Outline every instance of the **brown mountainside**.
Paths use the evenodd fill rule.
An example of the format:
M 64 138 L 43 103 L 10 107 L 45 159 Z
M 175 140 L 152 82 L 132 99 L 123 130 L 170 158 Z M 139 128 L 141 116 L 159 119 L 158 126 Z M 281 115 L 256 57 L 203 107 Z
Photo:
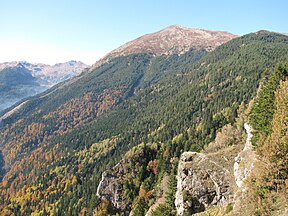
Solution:
M 210 51 L 214 49 L 218 46 L 232 39 L 237 37 L 237 36 L 227 32 L 221 31 L 206 30 L 193 28 L 189 28 L 178 25 L 173 25 L 166 28 L 156 32 L 144 35 L 123 45 L 109 53 L 95 64 L 93 68 L 94 68 L 102 64 L 115 57 L 124 56 L 132 54 L 143 53 L 149 53 L 155 55 L 161 55 L 182 54 L 186 52 L 192 48 L 197 49 L 204 49 Z

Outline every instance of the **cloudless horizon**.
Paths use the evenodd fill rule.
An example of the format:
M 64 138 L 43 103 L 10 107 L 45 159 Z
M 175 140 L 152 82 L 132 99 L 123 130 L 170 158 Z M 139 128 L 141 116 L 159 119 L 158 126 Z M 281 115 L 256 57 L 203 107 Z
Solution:
M 125 43 L 142 35 L 157 31 L 174 24 L 178 24 L 186 27 L 226 31 L 238 35 L 242 35 L 264 29 L 275 32 L 288 33 L 286 19 L 288 3 L 286 0 L 271 1 L 263 0 L 247 1 L 249 0 L 235 1 L 221 0 L 217 1 L 209 0 L 196 1 L 182 0 L 167 1 L 161 0 L 154 1 L 150 0 L 141 1 L 123 0 L 119 1 L 115 0 L 100 1 L 94 0 L 79 1 L 73 0 L 54 0 L 44 1 L 28 0 L 24 1 L 14 0 L 10 1 L 2 1 L 0 9 L 0 26 L 1 30 L 0 39 L 0 63 L 10 61 L 20 61 L 24 60 L 30 62 L 52 64 L 74 60 L 81 61 L 87 64 L 92 64 L 109 52 Z

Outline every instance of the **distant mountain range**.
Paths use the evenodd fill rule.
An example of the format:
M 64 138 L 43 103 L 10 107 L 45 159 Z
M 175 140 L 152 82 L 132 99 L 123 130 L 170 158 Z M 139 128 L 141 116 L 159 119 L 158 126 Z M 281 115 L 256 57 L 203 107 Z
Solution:
M 48 86 L 52 86 L 56 84 L 72 77 L 80 74 L 83 70 L 84 69 L 88 67 L 89 66 L 79 61 L 71 60 L 71 61 L 64 63 L 58 63 L 54 65 L 51 65 L 39 63 L 30 63 L 25 61 L 17 62 L 18 61 L 12 62 L 0 63 L 0 70 L 2 70 L 7 67 L 11 68 L 19 66 L 21 66 L 25 68 L 30 71 L 31 71 L 31 75 L 36 78 L 38 78 L 46 82 Z
M 77 61 L 71 61 L 64 63 L 59 63 L 52 66 L 45 64 L 34 64 L 23 61 L 22 62 L 13 62 L 0 63 L 0 111 L 10 106 L 20 100 L 26 97 L 34 95 L 43 91 L 49 88 L 58 83 L 80 74 L 88 66 L 81 62 Z

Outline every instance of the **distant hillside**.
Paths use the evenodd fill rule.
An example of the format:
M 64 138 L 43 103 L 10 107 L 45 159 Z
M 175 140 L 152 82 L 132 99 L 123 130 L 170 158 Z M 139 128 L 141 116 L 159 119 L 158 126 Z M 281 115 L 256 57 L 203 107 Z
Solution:
M 43 64 L 33 64 L 26 62 L 8 62 L 0 64 L 0 95 L 1 93 L 0 102 L 0 112 L 5 109 L 24 98 L 34 95 L 43 91 L 56 84 L 79 74 L 88 66 L 81 62 L 69 61 L 70 62 L 56 64 L 52 66 Z
M 31 63 L 23 61 L 21 62 L 12 62 L 0 63 L 0 70 L 4 69 L 6 67 L 14 67 L 20 64 L 25 68 L 29 70 L 34 77 L 39 78 L 45 81 L 50 86 L 52 86 L 58 83 L 80 74 L 84 69 L 88 67 L 89 66 L 79 61 L 71 60 L 71 61 L 64 63 L 58 63 L 54 65 L 50 65 L 39 63 Z
M 0 102 L 0 111 L 10 106 L 16 102 L 28 96 L 33 95 L 45 90 L 46 88 L 41 86 L 41 80 L 32 76 L 31 72 L 22 65 L 20 64 L 13 67 L 7 67 L 0 71 L 0 95 L 1 93 Z
M 37 79 L 31 75 L 31 72 L 24 67 L 21 63 L 20 63 L 13 67 L 6 67 L 2 70 L 1 71 L 0 77 L 1 81 L 1 87 L 10 87 L 14 85 L 23 84 L 28 84 L 33 85 Z

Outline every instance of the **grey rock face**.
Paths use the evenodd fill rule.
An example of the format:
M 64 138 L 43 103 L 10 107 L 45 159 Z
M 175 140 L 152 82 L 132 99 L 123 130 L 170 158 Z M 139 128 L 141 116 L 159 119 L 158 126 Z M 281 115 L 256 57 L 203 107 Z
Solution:
M 223 167 L 221 163 L 217 160 L 216 162 L 206 154 L 193 152 L 184 152 L 181 157 L 179 163 L 177 179 L 177 189 L 175 203 L 177 210 L 178 215 L 183 215 L 184 211 L 187 211 L 191 214 L 201 212 L 210 207 L 214 206 L 218 206 L 225 205 L 233 201 L 233 191 L 232 187 L 234 175 L 230 173 L 230 171 Z
M 121 175 L 124 175 L 124 168 L 122 163 L 120 162 L 110 170 L 106 171 L 102 174 L 102 179 L 99 184 L 97 190 L 97 196 L 102 198 L 104 197 L 112 203 L 114 207 L 123 211 L 125 210 L 126 204 L 125 200 L 124 198 L 123 200 L 121 195 L 123 191 L 123 184 L 120 184 L 119 178 L 121 178 Z
M 235 157 L 234 170 L 235 181 L 238 187 L 242 189 L 242 190 L 246 190 L 243 184 L 245 180 L 250 174 L 252 170 L 254 167 L 254 163 L 256 159 L 256 156 L 254 151 L 253 150 L 252 144 L 251 140 L 253 136 L 252 133 L 252 129 L 250 125 L 246 123 L 244 125 L 247 134 L 247 138 L 244 149 Z M 241 165 L 242 162 L 242 167 Z

